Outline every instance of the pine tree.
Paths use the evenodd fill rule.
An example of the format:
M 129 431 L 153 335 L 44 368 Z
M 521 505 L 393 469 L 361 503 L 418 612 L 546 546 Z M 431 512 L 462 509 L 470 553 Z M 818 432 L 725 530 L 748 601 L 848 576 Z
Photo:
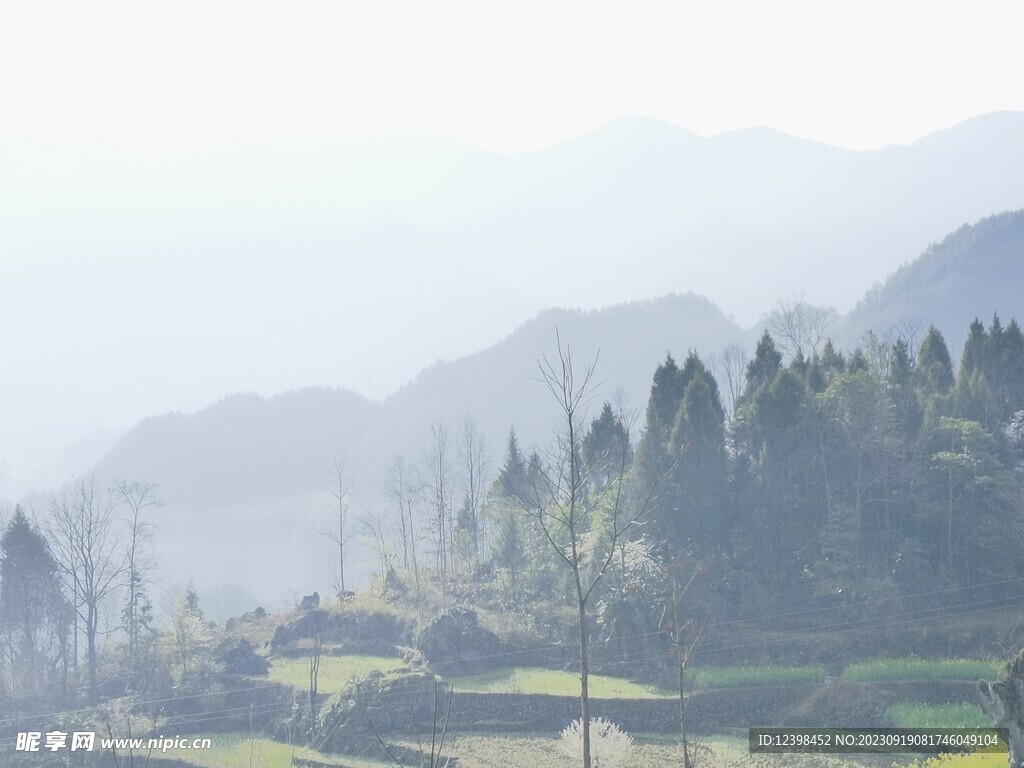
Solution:
M 519 447 L 514 427 L 509 430 L 505 460 L 499 471 L 497 489 L 498 493 L 509 499 L 514 499 L 527 492 L 527 470 L 526 463 Z
M 71 609 L 63 595 L 57 564 L 44 537 L 32 524 L 19 505 L 0 539 L 0 625 L 2 629 L 4 650 L 10 664 L 10 688 L 17 699 L 32 698 L 51 693 L 59 681 L 67 678 L 68 628 Z
M 949 350 L 941 333 L 933 324 L 928 330 L 917 352 L 917 371 L 925 391 L 932 395 L 948 393 L 954 383 L 953 369 Z
M 746 388 L 742 400 L 748 400 L 753 397 L 757 390 L 764 385 L 774 380 L 777 373 L 781 367 L 782 353 L 777 350 L 775 343 L 768 331 L 765 331 L 759 340 L 756 348 L 754 357 L 748 365 L 746 373 Z
M 682 398 L 685 385 L 680 370 L 672 356 L 668 354 L 665 361 L 655 371 L 645 419 L 644 435 L 655 445 L 663 445 L 667 443 Z
M 836 374 L 841 373 L 845 370 L 845 360 L 842 354 L 835 350 L 832 340 L 828 338 L 819 358 L 819 361 L 822 372 L 826 380 L 826 386 Z
M 858 347 L 853 352 L 848 358 L 846 370 L 849 374 L 859 371 L 870 371 L 870 365 L 867 356 L 862 348 Z
M 671 357 L 656 371 L 648 408 L 648 423 L 638 448 L 633 483 L 638 488 L 650 487 L 664 476 L 665 482 L 648 512 L 650 535 L 655 547 L 664 554 L 682 558 L 687 553 L 703 556 L 712 545 L 724 549 L 728 537 L 722 513 L 725 487 L 725 416 L 717 383 L 713 375 L 696 353 L 691 350 L 681 369 L 676 367 Z M 669 427 L 665 429 L 662 422 L 674 406 Z
M 1002 336 L 1002 346 L 1000 352 L 1000 364 L 1002 368 L 1005 383 L 1006 413 L 1007 417 L 1024 409 L 1024 335 L 1015 319 L 1011 319 Z
M 985 372 L 988 367 L 987 363 L 988 349 L 988 339 L 983 325 L 979 319 L 975 318 L 971 324 L 961 357 L 958 382 L 966 382 L 977 372 Z
M 582 442 L 582 464 L 586 475 L 597 492 L 603 491 L 612 477 L 622 474 L 632 461 L 632 449 L 628 429 L 618 414 L 614 412 L 610 403 L 606 401 L 603 405 L 600 415 L 592 421 L 589 429 Z
M 773 381 L 759 389 L 750 407 L 749 428 L 750 481 L 743 500 L 744 518 L 739 526 L 746 540 L 742 566 L 750 570 L 749 577 L 763 586 L 765 595 L 799 601 L 802 596 L 802 575 L 814 557 L 813 544 L 816 540 L 822 516 L 826 507 L 818 471 L 818 442 L 810 425 L 812 396 L 803 378 L 789 369 L 781 369 Z
M 636 450 L 636 454 L 628 485 L 633 489 L 649 488 L 668 471 L 676 459 L 670 447 L 670 437 L 684 395 L 683 374 L 669 353 L 664 361 L 655 371 L 647 407 L 644 429 Z M 665 506 L 664 494 L 660 493 L 652 502 L 649 513 L 652 520 L 663 516 L 661 508 Z M 630 494 L 635 503 L 640 503 L 645 495 L 640 490 Z
M 494 564 L 508 574 L 510 596 L 514 598 L 518 596 L 527 543 L 524 539 L 525 522 L 520 519 L 522 515 L 522 500 L 529 497 L 529 481 L 526 461 L 522 454 L 513 426 L 509 432 L 505 459 L 494 482 L 492 496 L 494 500 L 495 538 L 492 556 Z
M 909 450 L 915 440 L 923 420 L 923 413 L 915 386 L 916 375 L 908 346 L 905 340 L 899 338 L 893 346 L 886 386 L 887 393 L 894 409 L 901 450 L 905 452 Z
M 705 367 L 691 379 L 686 388 L 669 443 L 670 449 L 678 458 L 669 478 L 663 495 L 665 499 L 651 515 L 651 527 L 662 536 L 666 554 L 672 559 L 686 551 L 700 558 L 709 557 L 714 550 L 723 551 L 728 545 L 728 526 L 723 514 L 723 504 L 727 478 L 725 445 L 724 412 L 717 396 L 717 385 Z
M 1000 423 L 1004 423 L 1013 414 L 1024 406 L 1024 338 L 1015 320 L 1011 320 L 1010 324 L 1004 329 L 1001 325 L 998 315 L 995 315 L 987 335 L 985 367 L 984 371 L 985 377 L 995 399 L 999 414 Z

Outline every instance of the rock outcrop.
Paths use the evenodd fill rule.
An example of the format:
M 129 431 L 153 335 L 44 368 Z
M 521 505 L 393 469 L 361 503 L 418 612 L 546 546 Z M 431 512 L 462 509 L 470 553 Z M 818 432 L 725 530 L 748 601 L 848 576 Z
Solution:
M 1024 768 L 1024 650 L 1008 664 L 1002 676 L 996 682 L 980 681 L 978 686 L 981 708 L 997 728 L 1007 728 L 1009 735 L 1009 768 Z
M 476 613 L 470 610 L 457 609 L 443 614 L 426 626 L 417 637 L 416 646 L 431 669 L 444 676 L 478 674 L 502 665 L 504 647 L 500 639 L 491 631 L 478 625 Z

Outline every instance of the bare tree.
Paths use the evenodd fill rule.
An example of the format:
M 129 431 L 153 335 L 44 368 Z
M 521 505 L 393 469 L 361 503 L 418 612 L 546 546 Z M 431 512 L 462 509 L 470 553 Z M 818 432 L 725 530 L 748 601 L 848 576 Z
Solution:
M 431 442 L 424 459 L 424 472 L 423 485 L 425 492 L 424 501 L 428 507 L 430 527 L 434 539 L 437 569 L 441 580 L 442 596 L 446 600 L 453 541 L 452 508 L 452 490 L 450 448 L 450 442 L 447 429 L 442 423 L 437 423 L 431 427 Z
M 332 523 L 328 526 L 315 528 L 316 532 L 326 537 L 337 546 L 338 560 L 338 576 L 337 591 L 340 598 L 346 591 L 345 576 L 345 547 L 355 534 L 349 530 L 348 521 L 353 480 L 347 466 L 347 460 L 343 458 L 335 462 L 332 472 L 332 486 L 323 489 L 334 498 L 337 505 L 334 511 Z
M 827 330 L 833 319 L 834 311 L 811 305 L 801 296 L 788 300 L 780 299 L 775 308 L 768 314 L 765 325 L 786 355 L 791 359 L 801 356 L 807 359 L 815 356 L 826 338 Z
M 481 515 L 486 487 L 485 480 L 488 465 L 486 439 L 479 431 L 475 421 L 467 414 L 461 422 L 457 449 L 460 463 L 462 488 L 464 500 L 463 504 L 466 520 L 459 520 L 468 533 L 471 565 L 475 567 L 479 561 L 481 546 Z
M 383 594 L 388 572 L 392 558 L 388 549 L 386 529 L 386 517 L 384 513 L 367 513 L 360 520 L 366 536 L 370 538 L 377 556 L 379 573 L 381 580 L 381 590 Z
M 889 372 L 895 340 L 890 335 L 880 337 L 872 331 L 868 331 L 862 339 L 861 350 L 867 363 L 869 372 L 878 380 L 884 381 Z
M 912 316 L 903 316 L 895 323 L 890 332 L 893 344 L 899 340 L 903 340 L 912 354 L 916 353 L 922 336 L 926 328 L 925 322 Z
M 317 612 L 313 618 L 313 636 L 308 658 L 309 684 L 309 697 L 311 730 L 315 735 L 317 728 L 317 702 L 319 674 L 323 648 L 323 639 L 322 635 L 324 614 Z
M 559 404 L 559 420 L 554 432 L 554 442 L 537 474 L 535 485 L 528 494 L 518 495 L 518 501 L 537 522 L 552 550 L 571 572 L 577 611 L 581 691 L 580 695 L 583 735 L 583 767 L 591 768 L 588 635 L 587 628 L 588 605 L 599 583 L 612 564 L 620 542 L 645 514 L 653 497 L 654 485 L 626 509 L 624 487 L 629 458 L 628 447 L 624 447 L 615 470 L 602 490 L 597 490 L 581 457 L 581 442 L 587 424 L 586 407 L 593 394 L 595 362 L 577 367 L 572 350 L 557 336 L 557 360 L 551 361 L 545 355 L 539 363 L 540 380 Z
M 683 598 L 695 580 L 703 571 L 701 566 L 696 567 L 685 584 L 680 584 L 680 575 L 678 566 L 672 569 L 672 589 L 669 601 L 664 610 L 660 628 L 669 635 L 677 662 L 680 734 L 683 757 L 683 768 L 694 768 L 701 745 L 695 743 L 691 746 L 686 717 L 685 692 L 686 670 L 703 631 L 704 623 L 684 622 L 681 618 L 680 611 Z
M 87 646 L 86 655 L 90 696 L 96 696 L 97 645 L 103 606 L 106 600 L 125 584 L 128 557 L 118 546 L 115 515 L 116 503 L 111 494 L 103 494 L 98 490 L 94 475 L 66 487 L 60 496 L 52 495 L 49 506 L 50 516 L 48 523 L 51 542 L 61 570 L 66 589 L 71 593 L 76 617 L 76 629 L 84 632 Z
M 120 480 L 115 483 L 112 493 L 127 507 L 127 524 L 128 530 L 126 560 L 127 597 L 123 612 L 124 627 L 127 635 L 129 686 L 134 688 L 143 672 L 139 640 L 148 621 L 148 602 L 146 590 L 155 567 L 155 558 L 151 544 L 153 526 L 143 515 L 149 509 L 159 507 L 162 503 L 154 496 L 156 487 L 152 484 Z
M 407 570 L 411 569 L 415 584 L 418 608 L 421 600 L 421 589 L 417 555 L 417 542 L 415 521 L 413 510 L 422 492 L 422 483 L 417 480 L 414 474 L 408 471 L 402 458 L 397 456 L 390 470 L 385 485 L 385 492 L 395 501 L 399 514 L 399 530 L 403 567 Z
M 727 419 L 731 421 L 735 406 L 743 390 L 745 383 L 745 376 L 748 360 L 745 350 L 739 345 L 733 344 L 725 347 L 719 355 L 713 358 L 713 367 L 719 386 Z

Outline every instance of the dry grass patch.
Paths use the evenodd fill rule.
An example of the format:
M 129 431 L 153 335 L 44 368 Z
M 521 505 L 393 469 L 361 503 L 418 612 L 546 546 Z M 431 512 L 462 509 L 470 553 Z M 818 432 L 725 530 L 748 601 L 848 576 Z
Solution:
M 477 675 L 456 678 L 452 680 L 456 691 L 492 693 L 542 694 L 561 696 L 580 696 L 580 678 L 572 672 L 540 668 L 516 667 L 499 670 Z M 592 674 L 589 678 L 589 689 L 591 698 L 612 698 L 635 699 L 672 698 L 674 694 L 624 679 Z

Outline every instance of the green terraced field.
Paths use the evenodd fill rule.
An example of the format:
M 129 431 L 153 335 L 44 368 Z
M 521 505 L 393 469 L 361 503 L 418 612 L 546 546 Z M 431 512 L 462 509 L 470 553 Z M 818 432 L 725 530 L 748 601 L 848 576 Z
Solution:
M 690 677 L 697 686 L 705 689 L 770 685 L 777 685 L 822 682 L 828 673 L 824 665 L 788 666 L 763 665 L 761 666 L 707 667 L 696 668 L 690 672 Z
M 991 727 L 991 723 L 978 706 L 972 703 L 951 703 L 936 705 L 917 702 L 904 702 L 888 707 L 885 711 L 885 717 L 898 727 L 925 728 Z
M 363 655 L 348 655 L 344 656 L 321 656 L 318 680 L 318 692 L 327 695 L 339 691 L 352 679 L 364 676 L 372 670 L 389 671 L 403 667 L 402 659 Z M 269 676 L 270 681 L 286 684 L 304 691 L 309 688 L 309 661 L 305 658 L 280 658 L 272 660 Z
M 880 659 L 850 665 L 841 673 L 844 679 L 859 682 L 905 681 L 918 680 L 968 680 L 995 679 L 1001 674 L 1004 662 L 973 659 L 923 659 L 909 657 L 894 659 Z

